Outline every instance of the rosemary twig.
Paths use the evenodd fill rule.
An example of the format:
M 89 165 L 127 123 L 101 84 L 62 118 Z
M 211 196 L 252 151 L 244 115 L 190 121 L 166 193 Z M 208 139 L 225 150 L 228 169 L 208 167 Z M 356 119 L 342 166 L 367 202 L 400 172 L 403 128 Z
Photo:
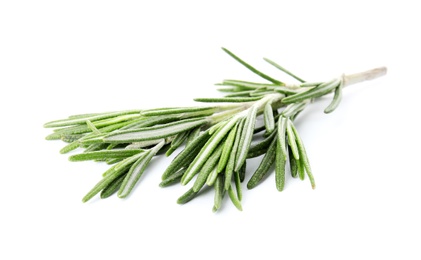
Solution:
M 269 172 L 271 166 L 275 165 L 275 186 L 280 191 L 284 190 L 287 170 L 295 178 L 305 179 L 306 174 L 314 190 L 315 183 L 309 160 L 302 140 L 294 123 L 299 113 L 309 106 L 310 101 L 330 93 L 334 92 L 332 101 L 324 112 L 329 113 L 335 110 L 340 103 L 344 87 L 367 80 L 375 79 L 386 74 L 386 68 L 379 68 L 359 73 L 341 76 L 325 82 L 307 82 L 273 61 L 264 58 L 269 63 L 301 83 L 293 85 L 286 84 L 258 70 L 228 50 L 223 48 L 226 53 L 254 73 L 268 81 L 263 83 L 238 80 L 225 80 L 217 85 L 226 87 L 219 90 L 228 93 L 223 98 L 196 98 L 198 102 L 212 103 L 213 106 L 181 107 L 74 115 L 67 118 L 46 123 L 44 127 L 56 129 L 45 139 L 50 140 L 60 139 L 68 143 L 60 152 L 65 153 L 79 148 L 86 149 L 83 153 L 70 156 L 70 161 L 82 161 L 87 160 L 104 161 L 111 165 L 102 178 L 82 200 L 86 202 L 99 193 L 101 198 L 106 198 L 117 192 L 118 197 L 125 198 L 131 193 L 154 156 L 160 155 L 161 149 L 168 156 L 185 145 L 163 173 L 160 186 L 164 187 L 177 183 L 187 185 L 193 180 L 191 188 L 178 199 L 177 203 L 184 204 L 197 196 L 208 186 L 214 186 L 215 195 L 213 211 L 219 210 L 226 193 L 237 209 L 242 210 L 242 183 L 249 174 L 247 188 L 251 189 L 258 185 Z M 253 174 L 246 172 L 246 159 L 255 157 L 264 155 L 259 166 Z M 265 138 L 259 142 L 251 142 L 263 130 Z M 263 117 L 264 126 L 254 126 L 259 115 Z

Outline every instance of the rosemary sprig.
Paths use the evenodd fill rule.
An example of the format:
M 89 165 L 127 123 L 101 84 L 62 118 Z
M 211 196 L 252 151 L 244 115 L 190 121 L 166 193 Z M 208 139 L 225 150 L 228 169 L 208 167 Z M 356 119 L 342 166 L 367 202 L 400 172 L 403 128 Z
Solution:
M 284 190 L 287 160 L 291 176 L 304 180 L 306 174 L 314 190 L 315 183 L 307 154 L 302 140 L 294 123 L 298 115 L 315 99 L 330 93 L 334 92 L 333 100 L 324 112 L 329 113 L 335 110 L 340 103 L 343 88 L 349 85 L 379 77 L 386 74 L 386 68 L 379 68 L 356 74 L 344 75 L 325 82 L 307 82 L 271 60 L 264 58 L 267 62 L 298 81 L 298 84 L 286 84 L 256 69 L 228 50 L 223 48 L 226 53 L 248 69 L 269 82 L 262 83 L 237 80 L 226 80 L 216 85 L 224 87 L 219 90 L 228 94 L 221 98 L 198 98 L 194 101 L 216 104 L 211 106 L 181 107 L 74 115 L 65 119 L 53 121 L 45 124 L 46 128 L 55 128 L 54 132 L 46 137 L 47 141 L 60 139 L 68 143 L 60 152 L 64 154 L 81 147 L 85 152 L 70 156 L 70 161 L 80 161 L 89 160 L 104 161 L 111 165 L 102 178 L 83 199 L 84 203 L 99 193 L 101 198 L 106 198 L 117 192 L 118 197 L 125 198 L 131 193 L 154 156 L 162 154 L 160 150 L 165 150 L 168 156 L 185 145 L 163 173 L 160 186 L 164 187 L 177 183 L 187 185 L 194 179 L 192 187 L 176 201 L 180 204 L 186 203 L 200 194 L 202 190 L 213 185 L 215 193 L 213 211 L 218 211 L 222 205 L 223 198 L 227 193 L 234 206 L 241 210 L 242 191 L 241 184 L 246 178 L 246 159 L 264 155 L 259 166 L 248 180 L 247 188 L 251 189 L 258 185 L 269 172 L 271 166 L 275 165 L 275 186 L 280 191 Z M 259 142 L 252 142 L 260 131 L 264 131 L 264 139 Z M 264 126 L 256 128 L 256 119 L 263 115 Z

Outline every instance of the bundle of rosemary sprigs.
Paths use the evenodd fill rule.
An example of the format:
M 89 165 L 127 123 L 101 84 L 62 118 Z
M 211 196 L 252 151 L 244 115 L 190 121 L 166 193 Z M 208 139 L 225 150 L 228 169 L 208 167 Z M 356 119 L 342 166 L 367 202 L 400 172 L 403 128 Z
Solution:
M 340 103 L 343 87 L 363 81 L 373 79 L 386 74 L 386 68 L 379 68 L 356 74 L 344 75 L 325 82 L 306 82 L 271 60 L 264 59 L 270 64 L 289 75 L 300 83 L 294 84 L 286 84 L 257 70 L 223 47 L 226 53 L 250 70 L 269 82 L 261 83 L 236 80 L 224 80 L 219 86 L 226 86 L 218 90 L 228 93 L 222 98 L 199 98 L 194 100 L 213 104 L 208 106 L 163 108 L 77 115 L 64 119 L 45 123 L 45 127 L 56 128 L 53 133 L 47 136 L 47 140 L 61 140 L 68 143 L 60 152 L 66 153 L 81 147 L 85 152 L 70 156 L 70 161 L 83 161 L 88 160 L 103 161 L 110 165 L 110 169 L 103 173 L 103 177 L 83 198 L 84 203 L 99 193 L 101 198 L 106 198 L 117 192 L 117 197 L 124 198 L 130 194 L 154 156 L 164 153 L 168 156 L 184 145 L 181 151 L 170 164 L 163 174 L 160 186 L 164 187 L 177 183 L 184 185 L 194 182 L 191 188 L 176 201 L 182 205 L 197 196 L 205 187 L 213 186 L 215 193 L 213 211 L 219 210 L 226 192 L 237 209 L 241 210 L 242 189 L 241 184 L 246 178 L 246 159 L 264 155 L 259 166 L 247 181 L 247 188 L 252 189 L 260 182 L 274 163 L 276 188 L 280 191 L 284 189 L 286 168 L 289 164 L 290 175 L 304 180 L 306 175 L 315 189 L 315 182 L 303 142 L 294 124 L 294 119 L 316 98 L 334 92 L 333 100 L 324 112 L 331 113 Z M 264 126 L 256 126 L 256 119 L 263 114 Z M 263 130 L 263 139 L 252 142 Z

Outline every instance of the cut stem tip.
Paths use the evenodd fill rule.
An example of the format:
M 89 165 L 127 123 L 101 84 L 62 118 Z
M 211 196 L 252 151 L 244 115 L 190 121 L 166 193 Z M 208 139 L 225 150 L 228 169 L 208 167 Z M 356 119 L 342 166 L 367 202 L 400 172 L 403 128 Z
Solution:
M 362 72 L 353 74 L 345 75 L 344 76 L 344 86 L 346 86 L 358 83 L 365 81 L 372 80 L 378 78 L 387 74 L 387 68 L 385 67 L 378 67 L 380 68 L 376 68 Z

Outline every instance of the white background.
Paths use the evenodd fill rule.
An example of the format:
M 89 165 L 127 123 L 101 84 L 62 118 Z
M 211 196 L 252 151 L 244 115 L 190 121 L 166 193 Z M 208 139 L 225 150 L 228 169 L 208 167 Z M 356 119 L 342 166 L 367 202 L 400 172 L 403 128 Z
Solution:
M 419 164 L 419 111 L 421 42 L 419 35 L 421 20 L 414 1 L 207 1 L 178 1 L 0 1 L 1 172 L 0 259 L 168 259 L 260 258 L 265 259 L 420 259 L 421 226 L 420 222 L 421 174 Z M 106 166 L 98 163 L 69 163 L 66 156 L 57 153 L 64 143 L 43 140 L 50 130 L 41 128 L 45 122 L 73 114 L 127 109 L 193 105 L 192 98 L 219 96 L 213 84 L 226 78 L 260 80 L 221 51 L 223 45 L 265 72 L 281 79 L 290 80 L 260 59 L 267 56 L 308 80 L 328 80 L 343 73 L 350 73 L 386 65 L 390 71 L 386 77 L 345 89 L 342 105 L 333 113 L 326 116 L 323 111 L 330 98 L 319 100 L 297 119 L 297 126 L 306 145 L 318 187 L 312 191 L 309 182 L 288 178 L 284 193 L 276 192 L 273 172 L 256 190 L 244 191 L 243 212 L 239 212 L 227 200 L 220 213 L 212 214 L 213 196 L 210 192 L 183 206 L 174 203 L 187 187 L 175 186 L 165 189 L 158 188 L 161 174 L 171 159 L 156 157 L 131 196 L 126 201 L 113 197 L 102 201 L 97 198 L 83 205 L 81 198 L 99 179 Z M 257 164 L 250 163 L 249 175 Z

